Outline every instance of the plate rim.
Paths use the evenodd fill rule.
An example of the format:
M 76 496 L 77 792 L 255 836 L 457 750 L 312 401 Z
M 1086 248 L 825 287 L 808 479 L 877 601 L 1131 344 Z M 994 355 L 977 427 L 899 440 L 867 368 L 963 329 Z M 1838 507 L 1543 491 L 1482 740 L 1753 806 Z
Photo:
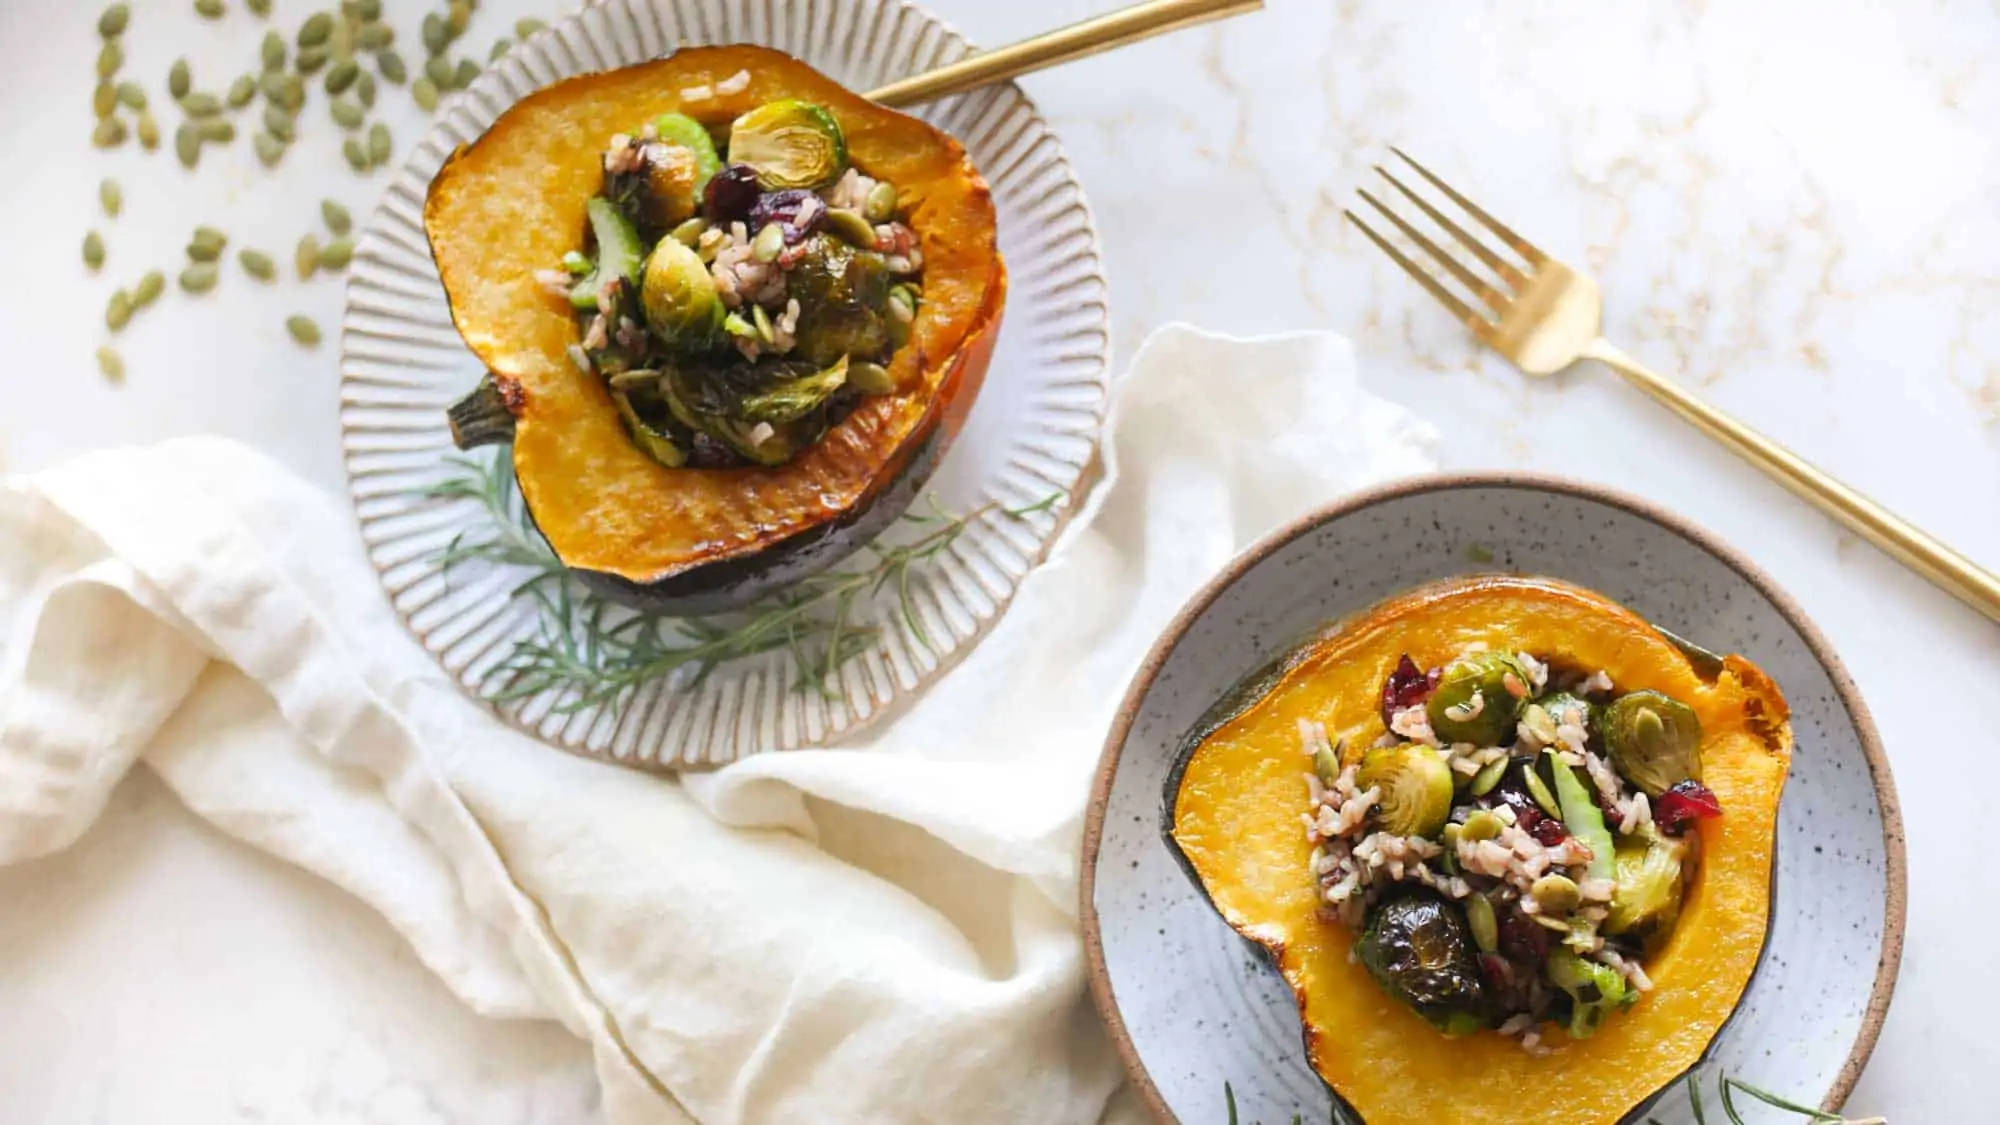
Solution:
M 1892 999 L 1903 950 L 1907 909 L 1907 862 L 1901 811 L 1891 769 L 1871 714 L 1854 680 L 1824 634 L 1789 593 L 1746 555 L 1713 532 L 1664 507 L 1629 492 L 1558 474 L 1508 471 L 1466 471 L 1422 475 L 1376 485 L 1317 506 L 1264 534 L 1235 556 L 1188 598 L 1141 660 L 1119 704 L 1099 758 L 1086 811 L 1080 864 L 1079 899 L 1090 995 L 1130 1081 L 1153 1117 L 1164 1125 L 1180 1124 L 1154 1083 L 1123 1020 L 1108 973 L 1095 897 L 1097 871 L 1113 780 L 1143 700 L 1165 664 L 1197 620 L 1246 573 L 1285 546 L 1328 523 L 1384 503 L 1434 493 L 1486 487 L 1552 493 L 1616 507 L 1692 541 L 1753 585 L 1800 635 L 1813 659 L 1824 669 L 1861 742 L 1881 816 L 1885 861 L 1885 922 L 1875 979 L 1855 1042 L 1821 1104 L 1826 1113 L 1840 1110 L 1873 1052 Z

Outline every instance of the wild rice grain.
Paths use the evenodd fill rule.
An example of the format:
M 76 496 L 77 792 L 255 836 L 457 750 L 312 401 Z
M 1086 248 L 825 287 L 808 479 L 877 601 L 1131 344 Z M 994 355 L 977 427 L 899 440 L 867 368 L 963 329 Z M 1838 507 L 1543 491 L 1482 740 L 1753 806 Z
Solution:
M 105 249 L 103 241 L 98 232 L 92 230 L 86 234 L 82 249 L 83 260 L 90 271 L 95 272 L 102 268 L 105 258 Z
M 287 318 L 285 323 L 287 331 L 296 342 L 308 348 L 316 347 L 321 339 L 320 331 L 316 323 L 306 316 L 295 314 Z
M 489 63 L 496 62 L 512 48 L 512 41 L 504 37 L 495 41 L 489 51 Z
M 96 351 L 96 358 L 100 371 L 104 377 L 114 382 L 122 382 L 125 374 L 124 366 L 121 358 L 117 352 L 108 346 L 100 346 Z

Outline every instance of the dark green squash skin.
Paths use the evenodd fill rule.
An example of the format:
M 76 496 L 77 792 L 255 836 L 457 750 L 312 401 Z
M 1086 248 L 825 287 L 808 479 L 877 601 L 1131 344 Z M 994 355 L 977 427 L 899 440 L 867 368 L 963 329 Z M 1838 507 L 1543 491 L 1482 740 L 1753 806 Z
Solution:
M 1189 760 L 1204 739 L 1258 703 L 1321 638 L 1340 628 L 1340 621 L 1323 627 L 1247 675 L 1230 688 L 1197 718 L 1178 744 L 1163 783 L 1159 831 L 1166 848 L 1203 901 L 1221 917 L 1204 883 L 1173 835 L 1175 805 Z M 1710 1063 L 1717 1048 L 1743 1009 L 1739 1000 L 1692 1066 L 1643 1100 L 1616 1125 L 1641 1125 L 1654 1107 L 1683 1086 L 1688 1076 Z M 1721 657 L 1655 624 L 1655 631 L 1686 654 L 1702 679 L 1713 681 L 1722 669 Z M 1321 1085 L 1333 1103 L 1335 1125 L 1367 1125 L 1364 1117 L 1321 1077 Z M 1769 887 L 1770 918 L 1778 917 L 1778 878 L 1781 838 L 1774 819 L 1772 876 Z M 1273 975 L 1279 972 L 1273 950 L 1239 933 L 1238 938 Z M 1767 926 L 1757 959 L 1743 993 L 1747 998 L 1768 955 L 1772 926 Z M 1304 1027 L 1300 1028 L 1302 1049 L 1306 1046 Z

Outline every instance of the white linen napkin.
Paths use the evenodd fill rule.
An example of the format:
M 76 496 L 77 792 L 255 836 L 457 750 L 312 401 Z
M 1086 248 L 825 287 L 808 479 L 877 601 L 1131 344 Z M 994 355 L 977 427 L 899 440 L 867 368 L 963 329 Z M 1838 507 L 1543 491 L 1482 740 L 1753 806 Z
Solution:
M 1050 563 L 1028 578 L 1012 610 L 977 650 L 902 717 L 847 748 L 763 755 L 681 783 L 587 762 L 538 745 L 460 694 L 405 633 L 381 595 L 343 506 L 247 448 L 210 438 L 94 454 L 0 487 L 0 864 L 61 850 L 91 826 L 122 774 L 143 760 L 197 813 L 231 835 L 329 878 L 385 917 L 466 1004 L 489 1016 L 554 1018 L 592 1045 L 610 1122 L 1096 1122 L 1122 1077 L 1086 998 L 1076 913 L 1076 865 L 1087 787 L 1111 714 L 1144 650 L 1191 591 L 1257 535 L 1308 506 L 1379 479 L 1431 469 L 1431 427 L 1359 388 L 1347 342 L 1321 333 L 1238 341 L 1172 325 L 1148 340 L 1115 391 L 1105 476 Z

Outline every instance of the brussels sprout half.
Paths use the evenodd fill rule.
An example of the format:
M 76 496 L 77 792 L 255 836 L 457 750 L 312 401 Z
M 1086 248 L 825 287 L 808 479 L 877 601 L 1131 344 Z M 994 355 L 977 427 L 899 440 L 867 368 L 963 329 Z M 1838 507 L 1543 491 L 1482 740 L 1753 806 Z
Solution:
M 1356 780 L 1361 789 L 1378 789 L 1379 802 L 1374 811 L 1381 829 L 1402 836 L 1434 837 L 1443 829 L 1450 815 L 1454 790 L 1452 771 L 1435 750 L 1423 744 L 1408 744 L 1370 749 L 1363 757 Z
M 712 340 L 723 311 L 710 271 L 694 250 L 672 238 L 661 239 L 646 261 L 640 291 L 641 303 L 648 327 L 672 348 L 688 350 L 704 347 Z
M 836 119 L 822 106 L 796 99 L 785 99 L 767 103 L 738 117 L 731 128 L 729 154 L 731 162 L 749 165 L 756 170 L 759 186 L 767 192 L 788 189 L 820 190 L 834 183 L 849 166 L 844 137 Z
M 1403 1002 L 1446 1035 L 1464 1035 L 1487 1025 L 1487 1001 L 1473 937 L 1460 911 L 1432 891 L 1418 890 L 1387 898 L 1371 909 L 1356 948 L 1357 958 L 1386 992 Z
M 1486 652 L 1454 660 L 1446 666 L 1425 707 L 1434 733 L 1443 743 L 1469 743 L 1484 747 L 1498 745 L 1513 733 L 1531 690 L 1527 673 L 1512 653 Z
M 1624 695 L 1602 709 L 1601 734 L 1615 771 L 1655 799 L 1681 780 L 1701 780 L 1701 724 L 1693 709 L 1657 691 L 1643 690 Z
M 1649 941 L 1669 933 L 1678 918 L 1684 894 L 1683 866 L 1689 845 L 1668 837 L 1653 839 L 1629 839 L 1620 842 L 1615 851 L 1615 889 L 1603 930 L 1611 934 L 1630 934 Z
M 1597 1030 L 1606 1016 L 1636 1000 L 1636 993 L 1630 992 L 1623 977 L 1610 966 L 1586 960 L 1567 948 L 1558 947 L 1548 957 L 1547 970 L 1550 981 L 1567 993 L 1572 1003 L 1568 1032 L 1573 1039 L 1587 1038 Z

